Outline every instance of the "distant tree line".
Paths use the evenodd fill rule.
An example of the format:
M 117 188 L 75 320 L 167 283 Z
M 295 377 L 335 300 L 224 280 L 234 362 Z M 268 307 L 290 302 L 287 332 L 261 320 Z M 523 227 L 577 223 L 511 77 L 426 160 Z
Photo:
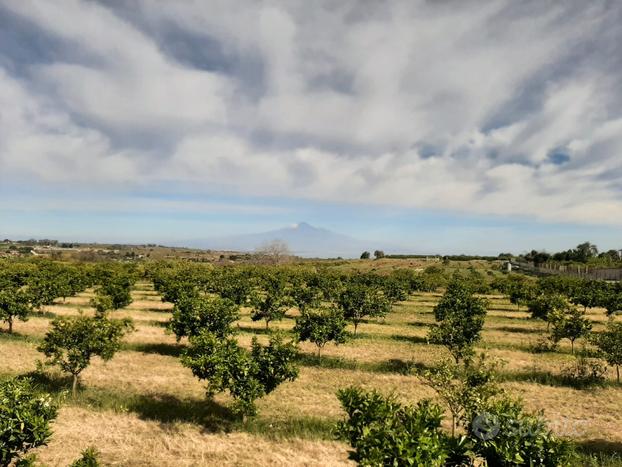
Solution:
M 522 256 L 523 259 L 532 263 L 537 266 L 544 264 L 551 261 L 560 262 L 564 262 L 587 263 L 591 262 L 598 263 L 622 263 L 622 250 L 611 249 L 603 252 L 599 252 L 598 247 L 590 242 L 583 242 L 574 248 L 555 253 L 550 253 L 543 251 L 534 250 Z

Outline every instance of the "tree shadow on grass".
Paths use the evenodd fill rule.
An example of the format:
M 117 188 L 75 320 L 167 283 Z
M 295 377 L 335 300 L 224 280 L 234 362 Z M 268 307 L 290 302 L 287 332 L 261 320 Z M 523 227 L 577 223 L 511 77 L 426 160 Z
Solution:
M 602 439 L 594 439 L 578 442 L 577 444 L 580 451 L 587 454 L 608 455 L 615 456 L 616 460 L 622 461 L 622 442 L 620 442 Z
M 500 326 L 492 328 L 495 329 L 493 330 L 515 333 L 538 334 L 544 333 L 542 329 L 526 328 L 518 326 Z
M 227 407 L 209 399 L 198 400 L 192 399 L 181 399 L 175 396 L 167 394 L 152 394 L 150 395 L 137 395 L 128 400 L 127 409 L 136 413 L 141 419 L 157 421 L 163 424 L 169 424 L 179 422 L 193 423 L 201 426 L 208 432 L 231 432 L 239 423 L 239 418 Z
M 358 371 L 363 371 L 375 373 L 388 373 L 406 375 L 412 374 L 413 368 L 417 365 L 413 362 L 401 359 L 389 359 L 384 361 L 374 362 L 361 362 L 354 359 L 347 359 L 342 357 L 328 356 L 323 356 L 319 360 L 316 354 L 304 353 L 302 352 L 297 355 L 297 362 L 302 366 L 329 369 L 334 369 Z
M 6 328 L 0 328 L 0 340 L 11 341 L 23 342 L 32 343 L 39 343 L 42 339 L 38 337 L 25 334 L 22 334 L 15 330 L 10 334 Z
M 123 346 L 124 350 L 129 350 L 138 352 L 168 356 L 179 357 L 185 348 L 186 345 L 166 343 L 128 343 Z
M 259 327 L 255 327 L 246 325 L 238 324 L 237 327 L 241 332 L 256 334 L 263 335 L 269 335 L 273 334 L 275 330 L 271 328 L 265 328 L 265 326 Z
M 172 307 L 168 308 L 154 307 L 149 307 L 147 308 L 140 308 L 140 311 L 156 312 L 161 313 L 170 313 L 174 310 L 173 309 Z
M 424 327 L 426 328 L 431 326 L 435 323 L 426 322 L 417 321 L 413 322 L 408 323 L 409 326 L 418 327 Z
M 418 336 L 413 336 L 399 335 L 395 334 L 390 336 L 390 339 L 398 341 L 408 342 L 414 344 L 428 344 L 428 340 L 426 337 Z
M 157 421 L 163 424 L 169 424 L 177 422 L 187 422 L 199 425 L 209 432 L 231 431 L 240 420 L 226 407 L 212 400 L 206 399 L 182 399 L 172 395 L 158 393 L 154 394 L 141 394 L 121 392 L 99 387 L 80 387 L 75 397 L 71 396 L 68 391 L 71 387 L 71 377 L 60 374 L 41 372 L 32 372 L 25 375 L 31 379 L 38 388 L 55 396 L 62 402 L 102 410 L 110 410 L 122 412 L 130 411 L 136 413 L 141 419 Z

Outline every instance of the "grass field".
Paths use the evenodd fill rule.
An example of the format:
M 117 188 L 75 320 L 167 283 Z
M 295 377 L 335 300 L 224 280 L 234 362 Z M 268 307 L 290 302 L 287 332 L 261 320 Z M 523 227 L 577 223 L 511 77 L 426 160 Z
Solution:
M 297 381 L 285 383 L 258 403 L 259 417 L 246 422 L 238 421 L 227 409 L 227 396 L 217 396 L 214 402 L 205 401 L 203 386 L 177 359 L 182 347 L 165 329 L 172 305 L 163 302 L 149 283 L 141 282 L 133 290 L 134 302 L 126 309 L 113 313 L 117 317 L 133 317 L 137 330 L 125 339 L 123 350 L 107 363 L 96 360 L 83 374 L 83 389 L 75 399 L 60 392 L 70 384 L 62 376 L 53 372 L 38 382 L 65 399 L 53 428 L 54 434 L 48 446 L 37 450 L 40 461 L 51 466 L 66 466 L 87 446 L 95 446 L 101 453 L 103 464 L 110 465 L 189 466 L 194 465 L 349 465 L 347 444 L 335 441 L 332 432 L 335 422 L 343 416 L 335 394 L 338 389 L 353 384 L 397 394 L 405 402 L 435 395 L 407 370 L 412 365 L 428 365 L 446 356 L 444 349 L 426 343 L 427 325 L 433 321 L 432 309 L 440 294 L 417 294 L 407 302 L 398 304 L 385 320 L 363 323 L 356 338 L 338 347 L 329 345 L 324 349 L 321 364 L 316 359 L 314 346 L 302 343 L 301 372 Z M 556 432 L 576 439 L 581 449 L 601 459 L 590 464 L 587 457 L 577 465 L 622 465 L 622 430 L 620 420 L 622 388 L 616 386 L 610 370 L 608 384 L 601 388 L 580 390 L 565 386 L 560 376 L 561 366 L 573 360 L 568 343 L 562 343 L 559 353 L 533 354 L 530 349 L 545 328 L 545 324 L 531 320 L 501 296 L 490 296 L 490 307 L 480 349 L 506 362 L 502 375 L 505 389 L 522 398 L 529 409 L 542 410 Z M 35 350 L 53 316 L 92 312 L 87 305 L 93 292 L 88 291 L 45 308 L 45 313 L 32 316 L 28 322 L 16 322 L 14 335 L 0 334 L 0 375 L 5 377 L 33 371 L 42 355 Z M 240 342 L 248 345 L 254 335 L 266 340 L 264 322 L 252 322 L 246 309 L 238 325 Z M 596 331 L 604 324 L 603 310 L 590 310 Z M 291 329 L 293 310 L 284 321 L 271 323 L 271 328 Z

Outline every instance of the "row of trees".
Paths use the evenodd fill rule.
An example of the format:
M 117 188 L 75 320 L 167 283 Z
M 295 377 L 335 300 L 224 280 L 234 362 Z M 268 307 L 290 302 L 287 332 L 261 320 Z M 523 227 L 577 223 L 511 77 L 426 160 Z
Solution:
M 621 250 L 610 249 L 599 253 L 597 246 L 589 242 L 583 242 L 575 247 L 575 248 L 551 254 L 544 251 L 533 250 L 522 257 L 526 260 L 533 263 L 538 266 L 549 261 L 587 263 L 597 261 L 605 263 L 619 263 L 622 259 Z
M 0 275 L 0 321 L 5 321 L 8 326 L 8 332 L 12 333 L 15 319 L 26 321 L 32 312 L 42 312 L 43 306 L 52 304 L 56 300 L 74 296 L 88 288 L 99 284 L 91 305 L 100 312 L 122 308 L 131 303 L 130 290 L 136 279 L 136 273 L 126 266 L 113 264 L 97 265 L 78 265 L 60 263 L 45 261 L 7 262 L 1 264 Z

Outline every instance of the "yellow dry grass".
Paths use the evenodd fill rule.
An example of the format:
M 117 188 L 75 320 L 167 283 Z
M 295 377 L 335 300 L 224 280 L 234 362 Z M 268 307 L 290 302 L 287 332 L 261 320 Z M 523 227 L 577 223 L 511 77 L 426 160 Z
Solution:
M 55 424 L 52 443 L 38 451 L 41 461 L 51 466 L 67 465 L 84 448 L 93 445 L 100 449 L 105 465 L 172 466 L 215 465 L 348 465 L 346 444 L 338 442 L 289 436 L 273 438 L 265 434 L 210 432 L 197 423 L 148 419 L 139 412 L 118 407 L 114 409 L 89 407 L 67 400 Z M 334 421 L 343 416 L 335 394 L 338 389 L 354 384 L 398 395 L 402 400 L 413 402 L 435 394 L 414 376 L 372 369 L 377 366 L 395 361 L 430 364 L 448 355 L 441 347 L 426 344 L 427 324 L 433 322 L 432 308 L 438 299 L 439 294 L 423 294 L 406 303 L 398 305 L 384 322 L 371 321 L 360 325 L 358 338 L 340 346 L 327 345 L 322 354 L 325 360 L 343 362 L 342 366 L 302 366 L 298 380 L 286 383 L 258 402 L 259 419 L 267 424 L 308 419 Z M 136 299 L 127 309 L 114 312 L 113 317 L 133 317 L 137 330 L 126 338 L 126 347 L 107 364 L 96 358 L 81 378 L 84 386 L 120 398 L 135 396 L 157 399 L 171 396 L 182 403 L 201 404 L 204 399 L 204 386 L 178 360 L 179 345 L 161 324 L 170 318 L 171 305 L 164 302 L 145 284 L 140 284 L 140 290 L 132 293 Z M 622 443 L 618 414 L 622 403 L 622 388 L 612 387 L 584 391 L 520 381 L 503 383 L 510 392 L 523 398 L 529 409 L 543 410 L 557 432 L 585 441 L 602 439 Z M 573 359 L 564 343 L 566 353 L 536 354 L 528 352 L 528 348 L 545 328 L 543 324 L 526 319 L 526 312 L 517 312 L 503 297 L 492 297 L 483 340 L 479 348 L 506 362 L 506 371 L 526 372 L 535 370 L 557 372 L 562 364 Z M 50 314 L 43 316 L 34 315 L 28 322 L 16 322 L 15 329 L 21 338 L 0 338 L 0 374 L 17 374 L 32 371 L 41 355 L 36 351 L 37 340 L 43 338 L 51 318 Z M 93 312 L 88 305 L 92 290 L 45 308 L 47 312 L 61 316 Z M 250 321 L 250 310 L 243 310 L 239 338 L 242 345 L 249 345 L 253 335 L 265 342 L 264 323 Z M 292 329 L 293 319 L 270 323 L 270 329 Z M 600 327 L 604 314 L 601 310 L 590 310 L 588 316 Z M 301 351 L 315 356 L 315 346 L 303 342 Z M 216 403 L 227 404 L 228 396 L 217 396 Z

